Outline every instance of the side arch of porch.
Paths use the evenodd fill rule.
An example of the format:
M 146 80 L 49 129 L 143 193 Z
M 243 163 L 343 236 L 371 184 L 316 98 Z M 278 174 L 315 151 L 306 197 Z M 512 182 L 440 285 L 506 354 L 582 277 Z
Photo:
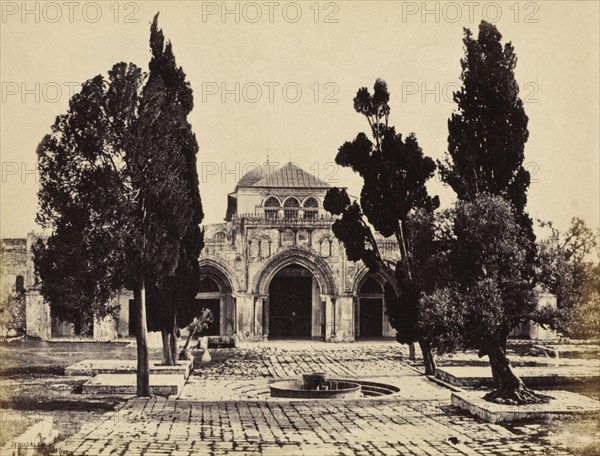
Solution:
M 209 308 L 213 314 L 213 322 L 207 331 L 207 335 L 212 335 L 233 336 L 237 331 L 237 310 L 236 293 L 239 289 L 239 282 L 234 272 L 225 264 L 217 260 L 208 258 L 201 258 L 199 262 L 200 268 L 200 290 L 196 297 L 197 307 L 199 312 L 202 308 Z
M 355 337 L 359 340 L 362 338 L 390 338 L 395 337 L 396 333 L 395 329 L 391 326 L 386 315 L 386 307 L 385 298 L 383 292 L 386 284 L 390 284 L 398 294 L 399 290 L 394 274 L 395 263 L 391 261 L 386 261 L 386 268 L 382 268 L 376 273 L 371 273 L 364 265 L 357 270 L 354 276 L 352 292 L 353 298 L 353 311 L 354 331 Z

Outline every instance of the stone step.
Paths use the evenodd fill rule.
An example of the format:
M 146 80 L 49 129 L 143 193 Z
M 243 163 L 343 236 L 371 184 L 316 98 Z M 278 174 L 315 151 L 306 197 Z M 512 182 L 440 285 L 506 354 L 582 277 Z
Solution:
M 335 378 L 331 380 L 340 381 L 347 381 L 356 383 L 361 385 L 361 390 L 364 396 L 371 397 L 385 396 L 387 395 L 394 394 L 400 391 L 398 387 L 391 385 L 383 383 L 354 379 L 347 379 Z
M 392 389 L 384 387 L 378 387 L 366 385 L 362 385 L 361 391 L 362 391 L 365 396 L 381 396 L 393 394 L 398 391 Z
M 558 385 L 577 382 L 588 379 L 600 378 L 600 368 L 591 366 L 551 366 L 543 367 L 513 367 L 515 373 L 524 381 L 526 385 L 532 387 Z M 435 377 L 452 385 L 464 387 L 493 386 L 493 380 L 490 366 L 449 366 L 447 367 L 440 367 L 436 369 Z
M 233 336 L 207 336 L 208 340 L 208 348 L 236 348 L 236 338 Z
M 87 394 L 136 395 L 136 374 L 98 374 L 82 385 L 82 393 Z M 186 379 L 183 375 L 161 374 L 151 374 L 149 379 L 150 385 L 150 394 L 160 396 L 179 396 L 185 383 Z
M 135 373 L 137 368 L 137 360 L 99 360 L 93 359 L 91 360 L 85 360 L 65 368 L 65 375 L 70 376 L 94 376 L 100 374 L 124 374 Z M 167 375 L 180 375 L 187 379 L 193 369 L 193 361 L 189 360 L 185 361 L 178 361 L 178 366 L 161 366 L 159 361 L 150 361 L 150 374 Z

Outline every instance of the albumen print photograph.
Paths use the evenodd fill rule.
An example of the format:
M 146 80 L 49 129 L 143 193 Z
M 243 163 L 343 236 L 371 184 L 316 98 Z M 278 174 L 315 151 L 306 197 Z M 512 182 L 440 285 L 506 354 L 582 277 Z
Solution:
M 600 0 L 419 1 L 353 0 L 264 1 L 0 0 L 0 455 L 173 455 L 367 456 L 384 455 L 600 455 Z

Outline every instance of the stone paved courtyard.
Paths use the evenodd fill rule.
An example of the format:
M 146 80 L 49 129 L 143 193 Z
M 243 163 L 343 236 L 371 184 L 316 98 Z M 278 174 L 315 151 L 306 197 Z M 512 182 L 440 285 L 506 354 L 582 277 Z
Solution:
M 148 399 L 131 399 L 115 411 L 106 413 L 101 420 L 87 424 L 76 434 L 57 445 L 57 452 L 87 455 L 184 455 L 207 454 L 333 455 L 342 454 L 371 455 L 498 454 L 569 454 L 556 439 L 548 438 L 546 426 L 535 423 L 507 426 L 490 424 L 474 418 L 450 405 L 450 390 L 422 376 L 418 364 L 408 362 L 406 347 L 390 342 L 347 344 L 301 343 L 247 344 L 235 349 L 212 350 L 213 361 L 207 365 L 198 363 L 179 399 L 155 397 Z M 270 399 L 264 394 L 270 381 L 297 376 L 306 371 L 323 371 L 335 376 L 371 379 L 400 386 L 401 392 L 384 398 L 331 401 Z

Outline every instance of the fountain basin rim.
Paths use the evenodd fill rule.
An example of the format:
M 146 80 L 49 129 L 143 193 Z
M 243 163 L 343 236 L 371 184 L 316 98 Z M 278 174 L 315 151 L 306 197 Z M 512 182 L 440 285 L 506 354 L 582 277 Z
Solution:
M 362 387 L 360 384 L 349 381 L 340 381 L 342 388 L 335 390 L 307 390 L 302 388 L 303 382 L 299 380 L 290 380 L 286 381 L 282 381 L 270 384 L 271 397 L 290 398 L 321 399 L 362 398 L 361 391 Z

